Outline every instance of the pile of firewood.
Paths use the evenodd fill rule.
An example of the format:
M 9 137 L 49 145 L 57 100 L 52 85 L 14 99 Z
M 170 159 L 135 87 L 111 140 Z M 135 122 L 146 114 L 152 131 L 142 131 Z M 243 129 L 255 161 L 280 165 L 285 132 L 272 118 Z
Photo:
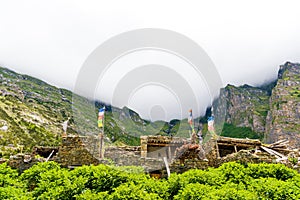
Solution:
M 268 148 L 270 148 L 276 151 L 281 152 L 287 152 L 287 153 L 291 151 L 291 150 L 288 149 L 289 141 L 290 140 L 284 139 L 286 140 L 281 140 L 276 142 L 272 144 L 270 144 L 269 143 Z
M 271 144 L 263 144 L 260 148 L 264 151 L 265 151 L 270 154 L 275 156 L 278 160 L 286 160 L 288 158 L 288 154 L 293 152 L 294 151 L 288 148 L 289 142 L 289 141 L 285 139 L 286 140 L 281 140 Z

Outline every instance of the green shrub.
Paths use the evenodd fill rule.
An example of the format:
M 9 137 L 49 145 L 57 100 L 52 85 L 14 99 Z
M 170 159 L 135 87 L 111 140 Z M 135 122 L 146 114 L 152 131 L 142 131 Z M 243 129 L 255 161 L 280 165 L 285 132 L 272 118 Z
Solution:
M 266 178 L 271 177 L 276 178 L 276 179 L 285 181 L 292 178 L 298 174 L 295 170 L 289 168 L 282 164 L 272 164 L 263 163 L 259 164 L 248 164 L 247 168 L 245 169 L 245 173 L 246 173 L 253 178 Z
M 162 199 L 157 194 L 153 193 L 149 193 L 142 188 L 141 185 L 135 185 L 132 183 L 128 184 L 125 184 L 118 187 L 114 189 L 114 191 L 110 196 L 108 199 L 115 200 L 155 200 L 153 199 L 157 200 Z
M 56 199 L 67 200 L 74 199 L 74 196 L 81 193 L 85 188 L 85 183 L 88 181 L 82 177 L 77 177 L 73 176 L 72 178 L 70 171 L 66 169 L 61 169 L 57 171 L 56 169 L 53 169 L 46 172 L 42 173 L 39 181 L 37 185 L 32 192 L 33 196 L 38 198 L 45 199 L 49 198 L 52 199 Z
M 258 196 L 254 193 L 256 192 L 251 192 L 246 190 L 233 188 L 228 187 L 227 188 L 225 184 L 221 189 L 215 190 L 210 191 L 209 194 L 212 198 L 210 199 L 227 200 L 254 200 L 258 199 Z
M 12 169 L 5 163 L 4 163 L 0 165 L 0 199 L 30 199 L 30 195 L 24 195 L 26 194 L 26 190 L 23 183 L 18 180 L 18 173 L 17 171 Z
M 114 188 L 118 187 L 120 185 L 129 181 L 135 177 L 140 177 L 141 175 L 136 174 L 132 174 L 119 170 L 115 167 L 108 166 L 104 165 L 99 165 L 97 166 L 85 166 L 74 169 L 71 173 L 73 177 L 81 177 L 85 179 L 86 180 L 85 184 L 85 188 L 89 189 L 96 192 L 103 192 L 107 191 L 110 193 L 112 192 Z M 141 176 L 144 177 L 144 175 Z
M 226 182 L 232 182 L 237 184 L 242 183 L 246 184 L 251 178 L 246 172 L 245 166 L 239 163 L 231 162 L 227 163 L 226 163 L 219 167 L 218 170 L 219 170 L 223 180 Z
M 12 186 L 20 183 L 16 180 L 18 176 L 18 172 L 17 171 L 12 169 L 8 166 L 7 167 L 7 163 L 4 163 L 0 165 L 0 187 Z
M 0 164 L 0 199 L 59 199 L 64 200 L 81 199 L 90 199 L 94 200 L 103 199 L 166 199 L 247 199 L 300 199 L 300 176 L 296 171 L 279 164 L 243 164 L 232 162 L 224 164 L 218 168 L 211 168 L 207 170 L 200 170 L 194 169 L 181 174 L 171 174 L 168 180 L 162 179 L 159 180 L 151 178 L 142 172 L 141 168 L 133 167 L 120 167 L 100 165 L 96 166 L 84 166 L 76 168 L 73 170 L 62 168 L 55 162 L 45 162 L 37 164 L 25 171 L 20 175 L 5 164 Z
M 50 170 L 54 170 L 58 171 L 61 169 L 59 165 L 59 164 L 56 163 L 51 161 L 52 162 L 47 162 L 39 163 L 33 166 L 29 169 L 24 171 L 20 177 L 20 178 L 25 184 L 29 190 L 30 191 L 32 191 L 37 185 L 40 182 L 42 174 Z
M 280 200 L 293 199 L 297 200 L 300 199 L 300 188 L 292 182 L 287 182 L 280 180 L 275 179 L 277 178 L 273 178 L 267 177 L 269 178 L 264 178 L 256 179 L 252 180 L 249 184 L 251 187 L 248 189 L 251 190 L 257 193 L 257 195 L 264 199 L 275 199 Z
M 90 190 L 85 190 L 84 192 L 80 194 L 75 196 L 77 200 L 105 200 L 109 199 L 109 196 L 107 192 L 94 193 Z
M 204 185 L 199 183 L 193 183 L 186 185 L 184 188 L 179 191 L 177 195 L 174 196 L 174 199 L 177 200 L 194 200 L 199 199 L 208 200 L 214 198 L 210 194 L 211 191 L 215 190 L 214 188 L 208 185 Z

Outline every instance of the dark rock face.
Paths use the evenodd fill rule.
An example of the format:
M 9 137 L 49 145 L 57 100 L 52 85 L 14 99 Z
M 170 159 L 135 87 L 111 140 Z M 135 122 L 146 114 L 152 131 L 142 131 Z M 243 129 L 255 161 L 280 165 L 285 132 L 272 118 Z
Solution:
M 221 94 L 219 98 L 220 100 L 226 103 L 222 103 L 226 108 L 226 113 L 225 122 L 229 124 L 233 124 L 239 127 L 250 127 L 254 131 L 260 133 L 264 133 L 265 131 L 266 118 L 269 107 L 268 100 L 269 102 L 269 95 L 267 91 L 263 89 L 259 88 L 253 87 L 246 85 L 239 87 L 229 85 L 221 90 Z M 216 111 L 215 115 L 221 115 L 221 110 L 225 108 L 217 108 L 217 107 L 213 110 L 217 110 Z
M 261 87 L 254 87 L 247 85 L 238 87 L 229 85 L 222 89 L 220 96 L 215 102 L 223 102 L 214 105 L 214 113 L 216 116 L 225 115 L 222 112 L 226 106 L 225 122 L 240 127 L 249 127 L 254 131 L 261 134 L 264 134 L 265 142 L 270 143 L 284 139 L 289 139 L 291 143 L 291 147 L 300 147 L 300 64 L 295 64 L 288 62 L 281 66 L 278 73 L 278 77 L 277 81 Z
M 98 134 L 99 131 L 97 127 L 97 109 L 92 108 L 95 103 L 98 108 L 104 105 L 99 102 L 91 102 L 87 99 L 74 94 L 70 91 L 54 87 L 42 81 L 29 76 L 18 74 L 10 70 L 0 67 L 0 146 L 6 146 L 10 144 L 19 145 L 24 145 L 25 149 L 29 150 L 36 145 L 56 146 L 60 144 L 59 136 L 62 132 L 62 128 L 61 123 L 69 118 L 68 134 L 81 134 L 85 135 Z M 300 141 L 299 136 L 300 124 L 300 64 L 295 64 L 288 62 L 281 66 L 278 73 L 278 80 L 268 85 L 260 87 L 254 87 L 247 85 L 238 87 L 229 85 L 222 89 L 219 98 L 213 104 L 215 119 L 215 125 L 224 117 L 226 123 L 234 125 L 236 127 L 248 127 L 257 133 L 265 136 L 266 142 L 273 142 L 282 139 L 289 139 L 293 147 L 300 147 Z M 122 109 L 107 106 L 105 122 L 105 128 L 106 140 L 131 145 L 138 145 L 140 136 L 155 134 L 174 135 L 187 137 L 189 128 L 186 119 L 167 122 L 159 121 L 150 123 L 149 121 L 144 120 L 135 112 L 125 107 Z M 204 117 L 201 123 L 206 123 L 209 114 Z M 78 104 L 73 104 L 74 98 Z
M 295 64 L 287 62 L 287 63 L 281 66 L 279 71 L 277 84 L 273 90 L 272 93 L 269 104 L 270 104 L 270 110 L 267 117 L 266 132 L 266 142 L 272 142 L 283 139 L 289 139 L 291 143 L 292 147 L 300 147 L 300 64 Z

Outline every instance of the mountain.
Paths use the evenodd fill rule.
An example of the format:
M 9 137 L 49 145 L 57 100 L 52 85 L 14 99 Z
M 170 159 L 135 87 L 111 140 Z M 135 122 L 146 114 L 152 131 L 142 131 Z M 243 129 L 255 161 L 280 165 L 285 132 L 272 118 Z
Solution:
M 225 88 L 221 89 L 220 95 L 213 105 L 215 111 L 215 115 L 225 115 L 225 123 L 221 134 L 228 136 L 245 137 L 250 136 L 266 140 L 264 142 L 274 142 L 283 139 L 289 139 L 293 147 L 300 147 L 300 64 L 295 64 L 288 62 L 280 67 L 277 80 L 271 83 L 258 87 L 254 87 L 247 85 L 245 85 L 238 87 L 231 85 L 227 85 Z M 234 132 L 238 133 L 235 135 L 231 134 Z M 221 113 L 225 110 L 225 114 Z M 240 132 L 236 130 L 240 128 Z
M 70 91 L 52 86 L 38 79 L 26 75 L 22 75 L 5 68 L 0 68 L 0 147 L 14 146 L 23 145 L 28 152 L 34 145 L 49 146 L 57 146 L 61 141 L 62 127 L 62 123 L 69 119 L 68 134 L 92 135 L 96 135 L 100 132 L 97 126 L 97 112 L 100 107 L 106 106 L 105 123 L 105 134 L 107 142 L 112 143 L 120 144 L 139 145 L 139 135 L 159 133 L 165 122 L 159 122 L 151 123 L 148 121 L 141 119 L 137 113 L 125 107 L 121 109 L 110 106 L 100 102 L 94 102 L 75 94 Z
M 238 87 L 231 85 L 227 85 L 225 88 L 221 89 L 220 95 L 217 101 L 223 101 L 220 105 L 220 102 L 217 106 L 215 102 L 213 103 L 215 112 L 214 115 L 217 116 L 225 115 L 223 119 L 225 123 L 221 133 L 222 136 L 239 137 L 258 138 L 262 139 L 264 137 L 266 122 L 266 117 L 269 110 L 269 99 L 271 95 L 267 89 L 245 85 Z
M 291 141 L 291 145 L 295 147 L 300 147 L 300 64 L 295 64 L 288 62 L 281 66 L 278 75 L 278 80 L 276 85 L 272 91 L 272 94 L 269 102 L 270 110 L 267 116 L 266 132 L 265 134 L 267 142 L 272 142 L 283 139 L 288 139 Z
M 38 79 L 26 75 L 22 75 L 5 68 L 0 68 L 0 146 L 1 150 L 7 147 L 22 145 L 29 151 L 34 145 L 55 146 L 60 144 L 63 122 L 69 119 L 68 134 L 91 135 L 97 135 L 99 131 L 97 124 L 97 113 L 99 108 L 106 106 L 105 123 L 105 139 L 107 143 L 118 145 L 139 145 L 139 136 L 144 135 L 167 135 L 189 137 L 189 126 L 186 119 L 180 120 L 175 119 L 168 122 L 161 121 L 151 122 L 143 119 L 134 111 L 126 107 L 118 108 L 99 102 L 95 102 L 75 94 L 70 91 L 52 86 Z M 286 138 L 290 140 L 293 146 L 299 146 L 300 114 L 300 65 L 288 62 L 280 67 L 277 80 L 273 82 L 259 87 L 255 87 L 247 85 L 239 86 L 228 85 L 220 90 L 220 95 L 213 103 L 212 109 L 208 108 L 204 117 L 195 118 L 196 131 L 202 129 L 203 136 L 207 136 L 207 118 L 213 113 L 215 117 L 215 124 L 217 132 L 223 136 L 245 138 L 257 138 L 270 142 Z

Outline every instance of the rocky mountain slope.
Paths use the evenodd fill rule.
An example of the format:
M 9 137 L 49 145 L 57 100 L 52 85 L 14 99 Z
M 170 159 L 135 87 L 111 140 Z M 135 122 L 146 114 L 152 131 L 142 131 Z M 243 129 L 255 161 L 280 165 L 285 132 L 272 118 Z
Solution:
M 276 85 L 272 91 L 272 95 L 269 102 L 270 110 L 267 117 L 266 130 L 265 134 L 267 142 L 273 142 L 277 140 L 288 139 L 293 143 L 290 145 L 300 147 L 300 64 L 294 64 L 289 62 L 281 66 L 278 75 L 278 80 Z
M 52 86 L 40 80 L 26 75 L 22 75 L 5 68 L 0 68 L 0 148 L 4 148 L 8 146 L 13 147 L 20 145 L 25 146 L 25 149 L 29 150 L 35 145 L 52 146 L 59 145 L 62 132 L 62 123 L 69 118 L 68 134 L 96 135 L 100 132 L 97 126 L 97 110 L 105 104 L 97 102 L 92 102 L 67 90 Z M 127 108 L 120 109 L 106 105 L 105 130 L 106 140 L 111 143 L 139 145 L 139 135 L 158 133 L 163 126 L 165 122 L 158 122 L 154 123 L 141 119 L 137 113 Z
M 254 87 L 247 85 L 238 87 L 229 85 L 222 89 L 221 90 L 221 94 L 217 101 L 222 101 L 226 111 L 225 116 L 225 124 L 237 127 L 247 127 L 261 136 L 267 142 L 272 142 L 283 139 L 289 139 L 294 147 L 300 147 L 300 64 L 295 64 L 288 62 L 281 66 L 278 73 L 278 78 L 276 81 L 261 87 Z M 214 106 L 215 111 L 215 115 L 221 115 L 221 111 L 225 109 L 219 106 Z
M 22 145 L 28 150 L 35 145 L 53 146 L 59 144 L 62 132 L 62 123 L 69 118 L 68 134 L 96 135 L 100 132 L 97 126 L 97 109 L 105 105 L 100 102 L 93 102 L 64 89 L 57 88 L 35 78 L 26 75 L 22 75 L 5 68 L 0 68 L 0 148 Z M 224 116 L 224 120 L 221 125 L 216 127 L 220 134 L 224 136 L 246 138 L 258 138 L 270 142 L 286 138 L 290 139 L 294 146 L 299 146 L 300 114 L 300 65 L 289 63 L 280 66 L 278 80 L 267 85 L 256 87 L 245 85 L 238 87 L 229 85 L 222 89 L 219 97 L 213 104 L 213 111 L 217 121 Z M 135 112 L 126 107 L 122 109 L 106 105 L 107 110 L 105 116 L 105 135 L 108 143 L 138 145 L 140 135 L 156 134 L 189 137 L 189 126 L 186 119 L 182 120 L 173 120 L 169 122 L 158 121 L 153 123 L 143 119 Z M 204 136 L 207 132 L 207 119 L 211 114 L 212 109 L 208 108 L 205 117 L 195 118 L 195 128 L 202 127 Z

